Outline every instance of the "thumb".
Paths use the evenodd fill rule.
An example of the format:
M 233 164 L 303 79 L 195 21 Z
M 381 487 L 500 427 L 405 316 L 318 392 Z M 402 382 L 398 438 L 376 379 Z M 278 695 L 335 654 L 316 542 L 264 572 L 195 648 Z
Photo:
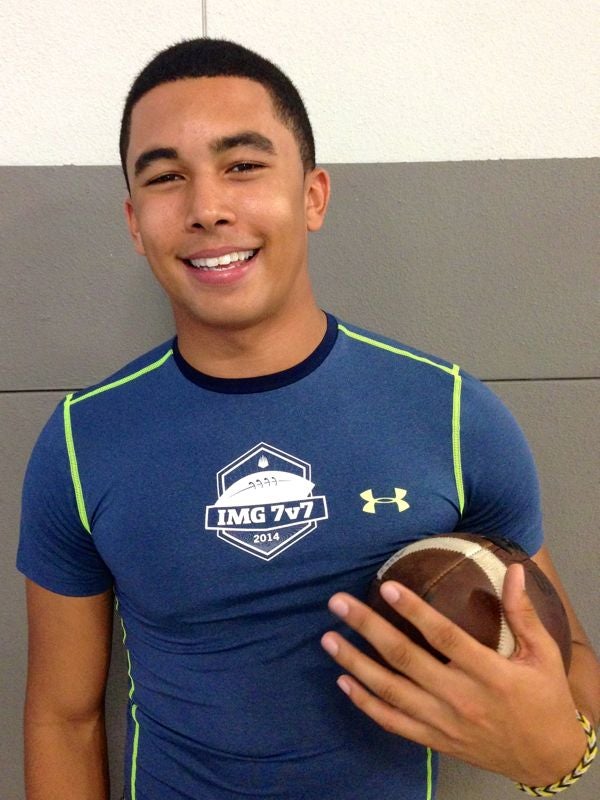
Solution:
M 541 655 L 544 647 L 551 638 L 540 619 L 527 593 L 525 586 L 525 571 L 521 562 L 509 566 L 504 580 L 502 600 L 507 622 L 516 640 L 516 648 L 515 655 L 521 659 Z

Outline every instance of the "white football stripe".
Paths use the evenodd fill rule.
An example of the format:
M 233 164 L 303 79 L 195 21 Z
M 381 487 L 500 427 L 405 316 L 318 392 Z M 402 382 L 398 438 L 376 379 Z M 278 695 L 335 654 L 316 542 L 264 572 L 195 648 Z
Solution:
M 298 474 L 277 470 L 265 470 L 247 475 L 237 480 L 226 489 L 215 502 L 215 506 L 233 506 L 247 504 L 290 502 L 308 498 L 315 484 Z
M 503 583 L 507 569 L 505 565 L 496 555 L 477 543 L 454 537 L 439 536 L 434 539 L 425 539 L 411 544 L 396 553 L 388 559 L 378 571 L 377 577 L 380 581 L 385 572 L 400 559 L 415 552 L 440 549 L 460 553 L 473 560 L 485 573 L 493 587 L 496 596 L 501 600 Z M 499 643 L 496 651 L 501 655 L 508 657 L 514 652 L 516 644 L 512 633 L 506 621 L 502 604 L 500 604 L 500 622 Z

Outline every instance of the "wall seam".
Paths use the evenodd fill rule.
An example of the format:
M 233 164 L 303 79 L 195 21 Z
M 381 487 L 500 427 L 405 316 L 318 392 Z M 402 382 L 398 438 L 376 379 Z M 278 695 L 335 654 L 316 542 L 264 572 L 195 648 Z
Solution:
M 600 376 L 537 377 L 491 378 L 476 376 L 483 384 L 533 383 L 553 383 L 580 382 L 595 382 L 600 381 Z M 14 389 L 0 389 L 0 396 L 7 395 L 60 393 L 65 394 L 82 391 L 85 387 L 50 387 L 36 388 Z

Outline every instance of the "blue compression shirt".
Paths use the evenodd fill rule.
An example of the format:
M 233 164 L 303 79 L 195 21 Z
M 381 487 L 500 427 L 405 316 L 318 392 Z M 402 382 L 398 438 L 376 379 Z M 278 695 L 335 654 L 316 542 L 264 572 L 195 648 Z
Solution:
M 314 800 L 364 800 L 369 797 L 430 800 L 435 792 L 436 759 L 426 748 L 385 732 L 353 706 L 334 684 L 340 670 L 320 648 L 320 636 L 328 629 L 348 630 L 327 611 L 328 597 L 343 589 L 363 599 L 378 567 L 400 547 L 430 534 L 457 530 L 502 535 L 517 542 L 532 555 L 541 545 L 540 507 L 535 469 L 523 435 L 506 408 L 484 385 L 450 364 L 329 318 L 326 336 L 307 361 L 276 375 L 237 380 L 210 378 L 187 365 L 173 341 L 153 350 L 98 385 L 69 396 L 49 420 L 33 451 L 25 483 L 18 569 L 42 587 L 63 595 L 86 596 L 114 588 L 125 631 L 131 680 L 125 771 L 125 796 L 130 800 Z

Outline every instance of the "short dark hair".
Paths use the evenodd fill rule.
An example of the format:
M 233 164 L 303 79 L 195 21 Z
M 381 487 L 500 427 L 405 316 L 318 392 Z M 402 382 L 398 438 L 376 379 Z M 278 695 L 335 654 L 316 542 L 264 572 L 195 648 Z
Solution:
M 315 147 L 311 125 L 305 107 L 298 91 L 291 81 L 275 64 L 254 52 L 236 43 L 227 40 L 203 38 L 182 41 L 158 53 L 137 76 L 127 96 L 121 121 L 120 140 L 120 152 L 121 162 L 128 188 L 129 184 L 126 167 L 126 159 L 130 136 L 132 109 L 141 97 L 157 86 L 168 82 L 189 78 L 229 76 L 247 78 L 262 84 L 271 97 L 275 113 L 294 135 L 298 143 L 300 154 L 305 173 L 315 168 Z

